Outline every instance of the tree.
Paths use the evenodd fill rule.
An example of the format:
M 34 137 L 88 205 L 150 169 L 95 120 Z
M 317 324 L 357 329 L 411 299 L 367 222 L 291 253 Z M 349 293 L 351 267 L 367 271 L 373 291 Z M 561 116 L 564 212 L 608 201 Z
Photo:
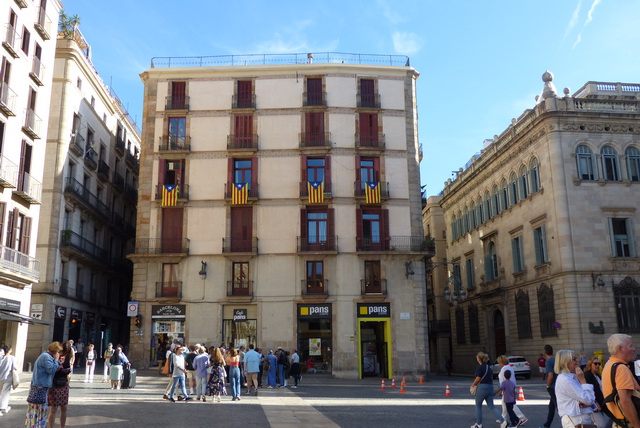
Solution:
M 77 14 L 72 16 L 67 15 L 64 10 L 60 10 L 59 27 L 59 33 L 64 39 L 68 39 L 70 40 L 74 39 L 75 30 L 80 24 L 80 18 Z

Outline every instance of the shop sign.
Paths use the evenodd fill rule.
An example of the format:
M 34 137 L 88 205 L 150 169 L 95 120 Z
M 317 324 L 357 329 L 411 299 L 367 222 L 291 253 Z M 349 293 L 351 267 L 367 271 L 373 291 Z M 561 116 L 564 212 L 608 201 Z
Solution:
M 186 305 L 152 305 L 152 318 L 185 318 L 186 310 Z
M 74 322 L 81 321 L 82 317 L 82 311 L 76 310 L 77 309 L 72 309 L 71 312 L 71 316 L 72 322 Z
M 246 321 L 247 319 L 247 309 L 235 309 L 233 313 L 233 320 L 234 322 L 241 321 Z
M 67 308 L 59 306 L 55 306 L 55 318 L 58 319 L 66 319 L 67 309 Z
M 298 307 L 298 318 L 306 319 L 311 318 L 331 318 L 331 304 L 317 304 L 313 305 L 300 304 Z
M 21 304 L 20 301 L 17 301 L 8 299 L 0 298 L 0 310 L 2 310 L 8 312 L 20 312 L 20 308 Z
M 357 314 L 358 318 L 390 318 L 390 303 L 380 303 L 370 304 L 360 303 L 356 305 L 358 309 Z

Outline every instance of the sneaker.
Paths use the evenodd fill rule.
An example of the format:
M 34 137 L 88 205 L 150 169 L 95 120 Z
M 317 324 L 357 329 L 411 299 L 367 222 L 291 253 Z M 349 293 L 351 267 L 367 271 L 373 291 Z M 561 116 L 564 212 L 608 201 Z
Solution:
M 169 396 L 166 394 L 164 394 L 162 398 L 166 400 L 169 400 Z
M 501 424 L 505 422 L 500 420 L 501 419 L 496 419 L 496 423 Z
M 523 417 L 522 419 L 521 417 L 519 424 L 516 426 L 521 426 L 527 423 L 528 422 L 528 418 Z
M 186 399 L 185 398 L 181 396 L 179 396 L 178 399 L 178 401 L 182 401 Z
M 193 400 L 193 397 L 187 397 L 183 400 L 185 401 L 189 401 Z
M 234 397 L 233 396 L 232 401 L 236 401 L 236 399 L 238 398 Z
M 482 428 L 482 424 L 477 424 L 477 423 L 472 426 L 469 428 Z
M 169 398 L 169 401 L 173 403 L 174 403 L 177 401 L 173 398 Z
M 205 402 L 206 402 L 206 397 L 202 397 L 202 401 Z
M 11 406 L 7 406 L 7 408 L 2 410 L 1 411 L 6 414 L 7 413 L 11 410 Z
M 295 386 L 291 386 L 291 388 L 297 388 L 297 386 L 293 385 Z

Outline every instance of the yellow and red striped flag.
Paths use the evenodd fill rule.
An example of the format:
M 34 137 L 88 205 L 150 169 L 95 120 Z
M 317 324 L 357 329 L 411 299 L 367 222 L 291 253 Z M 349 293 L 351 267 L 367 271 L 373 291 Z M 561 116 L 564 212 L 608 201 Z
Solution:
M 179 189 L 179 185 L 163 185 L 162 189 L 162 193 L 161 206 L 165 207 L 169 207 L 176 206 L 178 197 Z
M 233 183 L 232 196 L 232 205 L 242 205 L 247 204 L 248 200 L 248 183 Z
M 324 203 L 324 181 L 308 181 L 308 203 Z
M 380 191 L 380 182 L 365 182 L 365 204 L 379 204 L 381 200 Z

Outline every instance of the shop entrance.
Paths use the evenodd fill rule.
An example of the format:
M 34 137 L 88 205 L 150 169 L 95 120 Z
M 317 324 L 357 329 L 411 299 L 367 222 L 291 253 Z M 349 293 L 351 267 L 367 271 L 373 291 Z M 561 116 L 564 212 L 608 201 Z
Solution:
M 360 347 L 361 361 L 362 377 L 382 377 L 389 378 L 389 365 L 387 341 L 385 337 L 385 321 L 362 321 L 360 324 Z
M 331 304 L 298 304 L 298 333 L 297 348 L 303 370 L 310 373 L 332 373 L 332 308 Z

